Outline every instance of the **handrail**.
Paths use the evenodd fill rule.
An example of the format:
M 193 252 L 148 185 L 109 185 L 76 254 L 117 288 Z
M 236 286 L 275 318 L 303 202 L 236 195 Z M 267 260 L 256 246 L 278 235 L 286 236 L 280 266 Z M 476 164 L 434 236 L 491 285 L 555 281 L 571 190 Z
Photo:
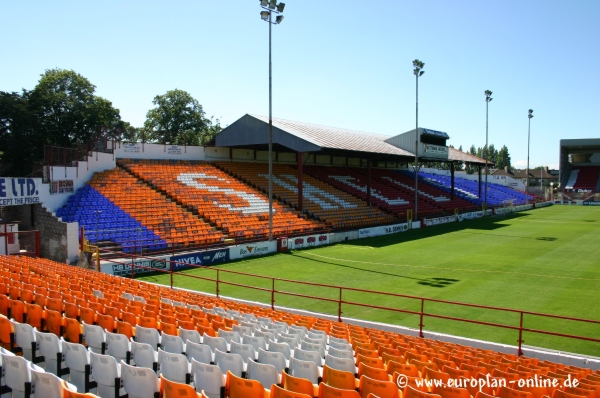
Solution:
M 170 274 L 170 285 L 173 289 L 173 275 L 207 281 L 215 283 L 216 296 L 220 297 L 220 285 L 227 285 L 265 292 L 271 294 L 271 309 L 275 310 L 276 295 L 290 296 L 309 299 L 338 304 L 337 315 L 338 321 L 342 323 L 343 306 L 356 306 L 419 316 L 419 336 L 424 338 L 424 318 L 433 318 L 460 322 L 504 329 L 518 332 L 518 355 L 523 355 L 522 347 L 523 343 L 523 332 L 581 340 L 600 343 L 600 338 L 577 335 L 527 327 L 523 324 L 525 315 L 600 325 L 600 320 L 590 319 L 509 308 L 469 303 L 388 292 L 311 282 L 253 274 L 214 267 L 199 266 L 194 267 L 203 271 L 216 272 L 216 278 L 174 271 L 173 264 L 184 264 L 189 267 L 189 264 L 172 261 L 167 261 L 172 264 L 167 271 L 136 264 L 134 259 L 153 259 L 149 257 L 131 255 L 131 263 L 112 261 L 114 263 L 132 266 L 131 276 L 135 278 L 135 268 L 148 269 L 154 272 Z M 502 323 L 491 322 L 430 312 L 425 310 L 425 303 L 435 303 L 494 311 L 499 311 L 519 315 L 518 326 Z M 414 300 L 420 303 L 420 310 L 413 310 L 405 308 L 397 308 L 363 302 L 350 301 L 343 298 L 343 292 L 356 292 Z M 299 293 L 276 289 L 276 282 L 292 283 L 294 284 L 332 289 L 339 292 L 339 298 L 333 298 Z M 271 281 L 271 288 L 261 287 L 222 279 L 221 273 L 258 278 L 258 279 Z

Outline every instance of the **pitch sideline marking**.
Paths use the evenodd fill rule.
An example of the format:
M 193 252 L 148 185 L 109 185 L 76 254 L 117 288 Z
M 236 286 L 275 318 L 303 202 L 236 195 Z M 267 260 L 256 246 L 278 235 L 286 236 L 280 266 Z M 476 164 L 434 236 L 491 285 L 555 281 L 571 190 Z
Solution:
M 470 269 L 456 268 L 440 267 L 420 266 L 410 265 L 394 264 L 373 262 L 369 262 L 354 260 L 349 260 L 330 257 L 320 255 L 308 252 L 304 252 L 308 255 L 336 261 L 367 264 L 374 265 L 383 265 L 397 267 L 422 268 L 427 269 L 445 270 L 489 273 L 512 274 L 536 277 L 541 277 L 561 279 L 579 280 L 596 281 L 600 281 L 600 279 L 561 276 L 557 276 L 542 274 L 525 273 L 512 271 L 504 271 L 486 270 Z

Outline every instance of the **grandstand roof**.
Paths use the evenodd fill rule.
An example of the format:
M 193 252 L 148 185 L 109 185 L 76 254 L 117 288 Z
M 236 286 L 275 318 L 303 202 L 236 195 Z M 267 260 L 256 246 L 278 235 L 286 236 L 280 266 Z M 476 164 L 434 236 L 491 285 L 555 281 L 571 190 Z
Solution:
M 485 165 L 486 161 L 483 159 L 476 156 L 459 150 L 451 147 L 449 149 L 448 157 L 450 161 L 456 161 L 468 163 Z M 492 164 L 494 163 L 488 160 L 488 164 Z
M 563 148 L 569 149 L 572 154 L 575 150 L 590 151 L 600 150 L 600 138 L 594 139 L 564 139 L 560 140 L 560 147 Z
M 359 156 L 368 156 L 373 158 L 400 161 L 405 161 L 413 159 L 415 154 L 384 141 L 391 136 L 358 131 L 274 118 L 273 123 L 273 136 L 272 140 L 274 147 L 280 146 L 288 148 L 296 152 L 323 152 L 330 154 L 350 155 L 351 152 Z M 222 130 L 215 138 L 216 146 L 233 147 L 247 147 L 264 148 L 268 143 L 268 117 L 247 114 Z M 449 160 L 480 164 L 485 164 L 484 160 L 475 156 L 450 148 L 449 153 Z M 432 133 L 445 134 L 434 130 L 426 129 Z

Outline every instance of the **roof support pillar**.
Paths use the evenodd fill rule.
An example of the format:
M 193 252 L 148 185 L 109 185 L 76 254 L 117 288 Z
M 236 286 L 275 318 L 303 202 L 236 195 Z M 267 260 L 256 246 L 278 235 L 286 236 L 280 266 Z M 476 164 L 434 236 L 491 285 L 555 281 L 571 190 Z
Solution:
M 454 162 L 450 162 L 451 180 L 451 200 L 454 200 L 455 182 L 455 177 Z
M 297 159 L 298 181 L 298 210 L 302 212 L 303 210 L 303 153 L 301 152 L 297 152 Z
M 480 200 L 481 198 L 481 173 L 482 169 L 480 165 L 478 167 L 478 196 Z
M 229 157 L 230 161 L 232 161 L 233 155 L 233 148 L 231 147 L 229 147 Z
M 371 207 L 371 159 L 367 157 L 367 205 Z

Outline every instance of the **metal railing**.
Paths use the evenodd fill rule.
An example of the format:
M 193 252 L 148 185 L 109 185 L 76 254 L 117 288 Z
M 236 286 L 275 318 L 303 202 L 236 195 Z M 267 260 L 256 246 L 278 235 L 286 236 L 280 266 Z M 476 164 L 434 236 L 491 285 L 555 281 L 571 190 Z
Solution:
M 143 259 L 132 254 L 130 262 L 121 263 L 130 267 L 130 278 L 136 278 L 136 269 L 145 270 L 144 273 L 153 272 L 170 275 L 170 288 L 174 287 L 174 276 L 210 282 L 214 283 L 214 293 L 217 297 L 221 297 L 221 290 L 224 285 L 264 292 L 270 294 L 270 306 L 274 311 L 278 296 L 285 296 L 313 300 L 335 304 L 337 308 L 335 315 L 338 321 L 342 323 L 344 310 L 348 307 L 359 307 L 387 311 L 395 313 L 412 315 L 418 317 L 417 329 L 420 337 L 424 337 L 426 319 L 438 319 L 478 325 L 514 331 L 516 335 L 518 344 L 517 355 L 523 355 L 523 333 L 529 333 L 600 343 L 600 338 L 553 331 L 534 327 L 527 323 L 528 317 L 540 317 L 545 319 L 597 325 L 600 327 L 600 320 L 596 320 L 500 307 L 475 304 L 395 293 L 303 281 L 259 275 L 205 266 L 196 267 L 204 271 L 214 273 L 214 277 L 183 273 L 179 271 L 173 271 L 175 264 L 183 264 L 190 268 L 189 264 L 167 261 L 168 266 L 164 269 L 157 269 L 136 264 L 135 259 Z M 457 308 L 482 310 L 486 312 L 501 312 L 503 319 L 510 315 L 514 315 L 518 324 L 501 323 L 450 315 L 433 311 L 434 304 L 442 304 Z M 280 283 L 287 283 L 302 286 L 333 290 L 336 298 L 306 294 L 278 289 Z M 382 298 L 390 298 L 409 301 L 416 310 L 407 308 L 412 305 L 399 308 L 367 303 L 373 299 L 382 300 Z M 267 281 L 268 288 L 223 279 L 223 274 L 241 276 L 247 280 L 252 277 Z M 367 294 L 370 300 L 352 301 L 346 298 L 349 293 L 360 293 Z
M 40 237 L 40 232 L 37 230 L 32 230 L 28 231 L 0 232 L 0 243 L 3 253 L 7 255 L 20 255 L 34 257 L 40 257 L 41 252 Z M 4 229 L 6 231 L 6 223 Z

